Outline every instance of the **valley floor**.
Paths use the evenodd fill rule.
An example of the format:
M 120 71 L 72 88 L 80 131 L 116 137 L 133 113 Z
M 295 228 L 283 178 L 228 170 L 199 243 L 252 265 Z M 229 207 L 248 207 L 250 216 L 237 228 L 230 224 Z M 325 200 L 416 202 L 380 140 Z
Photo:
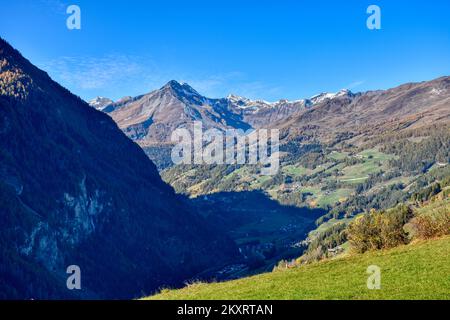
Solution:
M 159 294 L 145 299 L 179 300 L 216 299 L 244 300 L 248 299 L 263 300 L 320 299 L 450 299 L 450 236 L 438 239 L 418 242 L 388 250 L 379 251 L 358 255 L 354 255 L 270 273 L 223 283 L 204 283 L 192 284 L 181 290 L 164 290 Z M 371 290 L 367 288 L 367 280 L 370 275 L 366 273 L 370 265 L 375 265 L 381 268 L 381 288 L 377 290 Z

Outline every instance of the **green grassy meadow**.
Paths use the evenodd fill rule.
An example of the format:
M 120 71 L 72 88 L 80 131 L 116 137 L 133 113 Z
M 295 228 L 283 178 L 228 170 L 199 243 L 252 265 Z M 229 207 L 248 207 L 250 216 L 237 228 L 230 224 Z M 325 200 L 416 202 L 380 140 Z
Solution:
M 357 255 L 352 255 L 293 268 L 222 283 L 196 283 L 179 290 L 164 290 L 159 294 L 145 299 L 207 299 L 255 299 L 259 300 L 298 299 L 450 299 L 450 236 L 437 239 L 418 242 L 388 250 L 384 250 Z M 381 270 L 381 289 L 373 290 L 367 289 L 367 268 L 371 265 L 379 266 Z

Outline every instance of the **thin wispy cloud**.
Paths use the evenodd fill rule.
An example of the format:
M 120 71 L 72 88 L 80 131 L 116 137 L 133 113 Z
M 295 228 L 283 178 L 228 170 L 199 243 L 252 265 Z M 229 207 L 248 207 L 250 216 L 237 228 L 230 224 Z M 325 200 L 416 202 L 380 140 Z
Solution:
M 67 6 L 71 5 L 67 2 L 60 0 L 38 0 L 32 2 L 32 5 L 34 5 L 41 8 L 44 7 L 51 11 L 52 13 L 60 15 L 66 15 Z
M 230 83 L 241 81 L 245 74 L 237 71 L 230 72 L 221 74 L 198 76 L 187 75 L 180 79 L 184 82 L 188 83 L 198 91 L 201 93 L 210 97 L 221 97 L 224 95 L 224 91 L 229 87 Z
M 280 96 L 281 91 L 282 93 L 281 87 L 273 86 L 267 84 L 259 81 L 254 81 L 252 82 L 245 82 L 240 84 L 233 92 L 235 92 L 239 95 L 249 98 L 254 99 L 262 99 L 268 96 Z
M 99 57 L 85 56 L 64 56 L 37 64 L 48 73 L 52 78 L 63 85 L 76 94 L 81 96 L 88 101 L 96 96 L 106 96 L 114 100 L 129 95 L 133 96 L 146 93 L 161 86 L 166 82 L 172 78 L 168 75 L 171 72 L 164 70 L 160 67 L 149 57 L 127 55 L 114 53 L 105 55 Z
M 106 87 L 112 87 L 124 81 L 129 81 L 138 75 L 143 72 L 143 67 L 132 58 L 124 55 L 109 55 L 99 58 L 88 57 L 78 56 L 80 57 L 70 56 L 62 57 L 45 63 L 42 67 L 50 72 L 50 74 L 72 87 L 82 89 L 102 89 Z
M 361 81 L 356 81 L 351 83 L 346 86 L 345 85 L 345 89 L 351 90 L 356 88 L 364 84 L 366 82 L 363 80 Z
M 212 98 L 224 97 L 231 93 L 254 99 L 259 99 L 264 97 L 278 95 L 281 89 L 258 81 L 251 81 L 245 73 L 238 71 L 233 71 L 210 75 L 198 73 L 188 73 L 158 64 L 149 57 L 127 55 L 123 54 L 110 54 L 99 57 L 85 56 L 65 56 L 38 64 L 40 67 L 48 72 L 52 78 L 61 83 L 75 93 L 81 95 L 87 100 L 99 95 L 107 96 L 115 100 L 123 96 L 143 94 L 160 87 L 170 80 L 176 80 L 188 83 L 195 89 L 202 94 Z
M 280 93 L 280 88 L 258 81 L 251 81 L 245 73 L 237 71 L 236 71 L 199 78 L 191 78 L 183 81 L 188 83 L 198 91 L 210 97 L 223 97 L 229 94 L 234 94 L 254 99 L 260 99 L 261 97 L 277 95 Z

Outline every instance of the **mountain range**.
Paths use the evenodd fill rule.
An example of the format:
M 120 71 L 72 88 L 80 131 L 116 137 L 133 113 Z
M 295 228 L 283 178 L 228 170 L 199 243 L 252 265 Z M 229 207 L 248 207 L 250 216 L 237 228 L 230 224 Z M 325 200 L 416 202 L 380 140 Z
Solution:
M 293 139 L 298 139 L 331 143 L 344 139 L 351 143 L 356 143 L 370 139 L 378 134 L 447 123 L 450 118 L 450 111 L 448 107 L 450 96 L 450 77 L 442 77 L 434 80 L 417 83 L 409 83 L 391 89 L 354 93 L 348 90 L 342 90 L 336 93 L 322 93 L 313 97 L 294 101 L 282 100 L 271 103 L 261 100 L 254 100 L 233 95 L 224 98 L 214 99 L 203 96 L 187 84 L 171 81 L 161 88 L 141 96 L 123 98 L 116 102 L 103 98 L 94 99 L 91 105 L 110 115 L 126 135 L 138 143 L 147 153 L 160 169 L 170 166 L 170 157 L 171 133 L 177 128 L 191 128 L 194 121 L 201 121 L 206 129 L 213 128 L 224 130 L 229 128 L 240 129 L 277 128 L 281 130 L 284 143 Z
M 201 121 L 206 129 L 213 128 L 221 130 L 230 128 L 247 130 L 264 127 L 283 119 L 306 110 L 320 103 L 344 96 L 350 97 L 354 94 L 347 90 L 342 90 L 337 93 L 323 93 L 310 98 L 295 101 L 281 100 L 273 103 L 262 100 L 254 100 L 230 94 L 227 98 L 214 99 L 203 96 L 186 83 L 182 83 L 172 80 L 159 89 L 137 97 L 125 97 L 116 102 L 104 97 L 98 97 L 88 102 L 91 106 L 110 115 L 124 132 L 143 147 L 171 143 L 170 136 L 174 129 L 181 127 L 189 127 L 195 121 Z
M 338 136 L 346 136 L 347 143 L 357 144 L 374 138 L 381 134 L 396 133 L 445 124 L 450 121 L 450 77 L 442 77 L 429 81 L 405 84 L 394 88 L 386 90 L 369 91 L 363 93 L 343 95 L 320 103 L 315 107 L 298 114 L 292 115 L 282 121 L 271 125 L 283 129 L 289 137 L 307 136 L 316 136 L 320 141 L 333 142 Z

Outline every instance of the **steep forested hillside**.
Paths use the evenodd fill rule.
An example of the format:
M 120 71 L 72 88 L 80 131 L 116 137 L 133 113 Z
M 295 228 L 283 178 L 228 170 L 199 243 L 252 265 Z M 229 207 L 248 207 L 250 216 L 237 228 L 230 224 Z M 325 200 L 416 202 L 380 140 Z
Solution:
M 160 178 L 156 168 L 140 148 L 125 136 L 108 116 L 91 108 L 84 102 L 50 79 L 48 75 L 35 67 L 8 44 L 0 38 L 0 283 L 0 298 L 63 298 L 75 296 L 101 298 L 131 298 L 154 290 L 163 285 L 178 285 L 188 278 L 208 268 L 220 267 L 238 255 L 234 243 L 213 225 L 209 224 L 166 184 Z M 66 267 L 77 264 L 81 269 L 82 287 L 80 291 L 69 291 L 66 287 Z

